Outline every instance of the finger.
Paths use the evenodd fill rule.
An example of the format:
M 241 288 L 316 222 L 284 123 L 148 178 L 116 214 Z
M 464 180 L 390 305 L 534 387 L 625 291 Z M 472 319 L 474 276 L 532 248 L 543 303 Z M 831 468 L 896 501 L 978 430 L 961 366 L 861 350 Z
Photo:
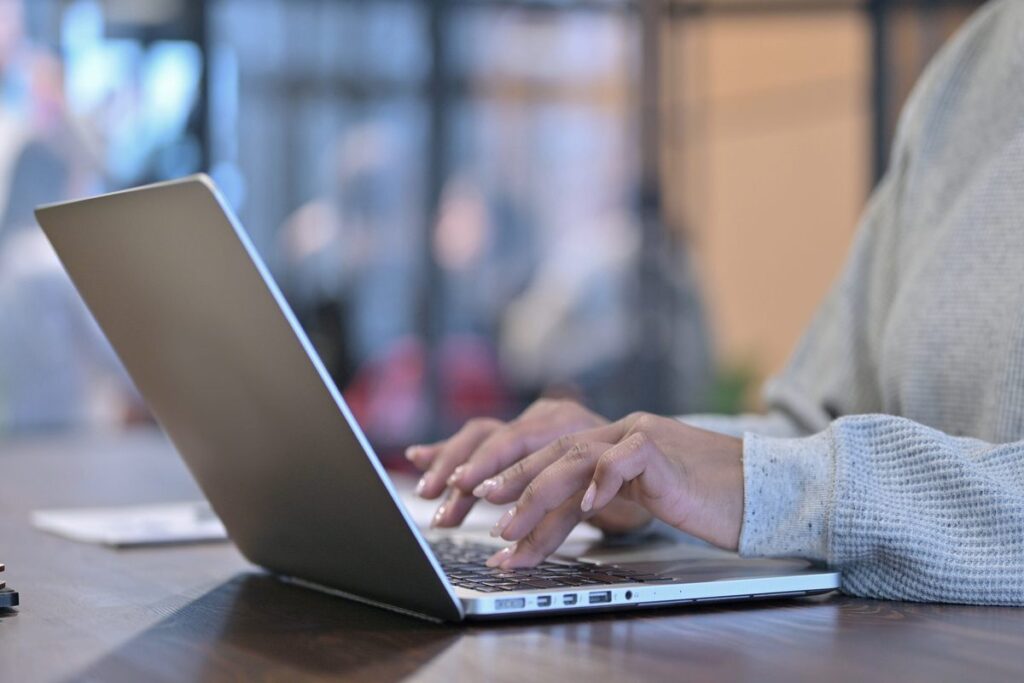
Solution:
M 541 449 L 516 462 L 497 475 L 485 481 L 475 490 L 474 494 L 496 504 L 510 503 L 518 499 L 529 484 L 544 470 L 579 444 L 592 442 L 597 443 L 613 444 L 619 441 L 622 427 L 616 423 L 569 435 L 563 436 Z
M 513 545 L 497 553 L 488 560 L 489 566 L 499 566 L 505 569 L 531 567 L 541 562 L 552 553 L 556 551 L 583 517 L 579 504 L 581 496 L 575 495 L 544 517 L 541 521 L 530 533 Z
M 552 511 L 559 508 L 572 496 L 582 497 L 584 490 L 592 480 L 595 466 L 601 454 L 612 445 L 603 443 L 579 442 L 558 460 L 538 475 L 525 489 L 513 508 L 510 516 L 504 517 L 494 529 L 495 534 L 513 542 L 528 535 Z
M 475 492 L 485 480 L 492 477 L 512 464 L 549 443 L 569 427 L 558 422 L 556 414 L 542 417 L 529 417 L 524 415 L 491 434 L 468 458 L 451 484 L 466 492 Z
M 416 492 L 422 497 L 430 499 L 438 497 L 446 488 L 446 481 L 457 466 L 461 465 L 473 450 L 485 439 L 502 424 L 499 420 L 487 418 L 476 418 L 466 423 L 461 430 L 447 440 L 417 485 Z
M 595 467 L 593 480 L 581 503 L 584 512 L 593 513 L 609 504 L 622 489 L 638 479 L 642 487 L 643 497 L 648 500 L 680 495 L 680 490 L 677 473 L 671 471 L 667 460 L 646 433 L 638 432 L 632 434 L 602 454 Z
M 479 497 L 478 492 L 486 491 L 486 487 L 481 489 L 482 481 L 491 474 L 518 460 L 546 443 L 546 439 L 539 441 L 536 436 L 513 429 L 508 425 L 490 434 L 470 456 L 468 460 L 455 468 L 447 481 L 448 486 L 465 494 L 461 505 L 449 507 L 445 512 L 443 520 L 439 520 L 439 526 L 454 527 L 462 523 Z
M 458 525 L 476 502 L 476 498 L 469 494 L 453 489 L 442 504 L 436 511 L 430 524 L 431 528 L 453 527 Z
M 612 500 L 606 507 L 595 510 L 591 507 L 591 516 L 587 516 L 587 522 L 591 525 L 607 534 L 616 535 L 630 534 L 646 527 L 651 521 L 653 516 L 647 508 L 620 495 Z
M 494 484 L 482 485 L 485 480 L 540 448 L 568 429 L 572 431 L 600 423 L 602 419 L 581 408 L 574 420 L 566 421 L 564 409 L 556 413 L 551 402 L 540 401 L 534 404 L 517 419 L 499 428 L 488 436 L 463 464 L 455 468 L 447 482 L 449 487 L 457 488 L 476 497 L 483 497 Z M 466 503 L 452 508 L 445 514 L 446 526 L 456 526 L 462 522 L 471 510 L 474 503 L 472 499 Z
M 419 444 L 408 447 L 405 452 L 406 459 L 419 469 L 424 470 L 428 467 L 436 456 L 447 442 L 447 440 L 443 440 L 432 444 Z

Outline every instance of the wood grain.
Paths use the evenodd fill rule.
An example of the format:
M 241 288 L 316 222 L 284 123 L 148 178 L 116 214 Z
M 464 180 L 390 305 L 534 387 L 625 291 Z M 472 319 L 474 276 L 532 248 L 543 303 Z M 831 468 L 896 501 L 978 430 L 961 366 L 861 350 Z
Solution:
M 247 564 L 229 544 L 119 551 L 71 542 L 33 530 L 27 519 L 32 508 L 150 502 L 192 499 L 199 494 L 169 445 L 157 433 L 141 432 L 120 436 L 85 436 L 0 443 L 0 557 L 7 565 L 6 580 L 21 592 L 22 609 L 0 616 L 0 681 L 94 680 L 101 681 L 280 680 L 284 681 L 501 680 L 517 681 L 676 680 L 696 681 L 871 680 L 911 681 L 1024 680 L 1024 610 L 899 603 L 831 596 L 802 600 L 474 625 L 435 625 L 285 584 Z

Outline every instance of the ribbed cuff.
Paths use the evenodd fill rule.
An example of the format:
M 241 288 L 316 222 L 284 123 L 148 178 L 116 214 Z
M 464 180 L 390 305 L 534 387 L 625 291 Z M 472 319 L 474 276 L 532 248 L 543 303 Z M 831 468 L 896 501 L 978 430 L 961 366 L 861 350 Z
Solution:
M 743 462 L 745 492 L 744 518 L 739 543 L 740 553 L 748 556 L 801 557 L 817 560 L 828 560 L 828 536 L 835 472 L 831 429 L 809 437 L 793 439 L 770 438 L 748 433 L 744 435 Z

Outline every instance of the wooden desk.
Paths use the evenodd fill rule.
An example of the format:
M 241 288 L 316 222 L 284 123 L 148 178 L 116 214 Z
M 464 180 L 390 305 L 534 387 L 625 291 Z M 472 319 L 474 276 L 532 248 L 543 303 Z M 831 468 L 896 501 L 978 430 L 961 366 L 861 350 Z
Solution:
M 490 625 L 435 625 L 283 584 L 247 564 L 229 544 L 119 551 L 72 542 L 33 530 L 28 513 L 35 508 L 186 500 L 199 493 L 167 442 L 152 432 L 118 435 L 0 442 L 0 559 L 8 564 L 7 581 L 21 592 L 22 606 L 17 615 L 0 616 L 0 681 L 79 680 L 113 681 L 262 680 L 438 680 L 586 681 L 651 679 L 684 681 L 895 680 L 933 681 L 1024 680 L 1024 610 L 909 604 L 853 599 L 839 596 L 723 607 L 681 608 L 645 613 L 524 621 Z

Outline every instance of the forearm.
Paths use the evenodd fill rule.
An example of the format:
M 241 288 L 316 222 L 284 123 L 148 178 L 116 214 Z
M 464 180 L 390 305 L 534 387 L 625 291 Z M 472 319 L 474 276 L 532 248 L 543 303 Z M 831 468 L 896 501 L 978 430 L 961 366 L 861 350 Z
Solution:
M 744 442 L 744 518 L 739 550 L 745 555 L 802 556 L 825 561 L 841 570 L 846 593 L 881 598 L 990 604 L 1024 605 L 1024 458 L 1024 442 L 1000 445 L 949 436 L 905 419 L 878 415 L 864 415 L 837 420 L 826 430 L 808 438 L 784 439 L 748 434 Z

